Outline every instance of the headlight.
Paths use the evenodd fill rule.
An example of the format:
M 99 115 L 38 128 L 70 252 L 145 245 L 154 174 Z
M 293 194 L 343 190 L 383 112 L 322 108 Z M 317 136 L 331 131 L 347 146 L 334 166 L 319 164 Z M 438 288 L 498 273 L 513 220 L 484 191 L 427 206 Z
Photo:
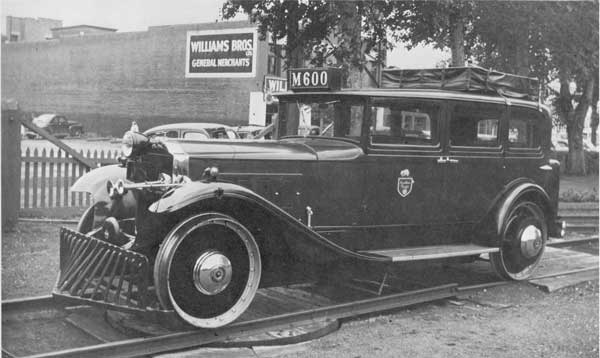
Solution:
M 122 143 L 121 148 L 124 156 L 130 157 L 144 147 L 149 141 L 148 137 L 142 134 L 134 132 L 129 131 L 124 134 L 122 139 Z

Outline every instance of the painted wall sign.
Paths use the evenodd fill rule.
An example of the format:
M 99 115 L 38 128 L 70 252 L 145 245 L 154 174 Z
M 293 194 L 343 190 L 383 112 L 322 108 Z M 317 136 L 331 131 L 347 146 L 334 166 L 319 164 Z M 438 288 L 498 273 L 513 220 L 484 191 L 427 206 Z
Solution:
M 256 73 L 257 41 L 257 32 L 255 28 L 197 31 L 187 31 L 186 65 L 185 78 L 244 77 L 255 77 Z
M 277 77 L 273 76 L 265 75 L 264 80 L 264 85 L 263 92 L 266 93 L 271 93 L 276 92 L 287 91 L 287 79 L 285 78 Z

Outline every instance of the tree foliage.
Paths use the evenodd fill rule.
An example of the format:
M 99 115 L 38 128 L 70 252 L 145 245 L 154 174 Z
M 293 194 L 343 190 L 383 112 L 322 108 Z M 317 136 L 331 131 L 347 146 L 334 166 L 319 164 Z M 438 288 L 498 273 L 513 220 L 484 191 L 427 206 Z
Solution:
M 356 70 L 361 71 L 366 61 L 365 55 L 374 50 L 384 53 L 390 45 L 387 41 L 387 32 L 393 25 L 389 20 L 395 8 L 394 3 L 375 1 L 308 1 L 250 0 L 228 0 L 223 7 L 223 18 L 231 18 L 241 11 L 249 15 L 250 21 L 257 23 L 260 34 L 263 39 L 270 33 L 273 40 L 283 44 L 286 66 L 296 67 L 308 62 L 320 66 L 327 64 L 341 66 L 347 70 Z

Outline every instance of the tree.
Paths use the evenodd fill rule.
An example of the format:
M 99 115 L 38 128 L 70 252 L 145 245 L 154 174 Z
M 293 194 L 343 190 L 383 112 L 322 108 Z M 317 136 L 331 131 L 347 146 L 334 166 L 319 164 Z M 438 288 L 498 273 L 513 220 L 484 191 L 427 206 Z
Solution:
M 412 45 L 419 43 L 428 43 L 440 48 L 451 48 L 453 55 L 453 65 L 459 65 L 463 55 L 473 58 L 479 65 L 502 71 L 540 78 L 543 85 L 559 79 L 561 86 L 556 108 L 562 122 L 566 124 L 569 140 L 568 172 L 574 174 L 586 173 L 583 145 L 583 122 L 591 106 L 598 101 L 598 1 L 578 2 L 476 2 L 455 0 L 428 2 L 406 2 L 396 3 L 402 15 L 396 18 L 402 29 L 396 37 Z M 576 82 L 578 91 L 572 94 L 568 89 L 570 82 Z M 465 36 L 461 39 L 457 29 L 462 27 Z M 460 44 L 466 46 L 461 51 Z
M 435 1 L 407 1 L 395 3 L 396 9 L 391 12 L 392 18 L 386 25 L 395 34 L 394 38 L 404 43 L 410 48 L 419 44 L 430 44 L 439 49 L 450 48 L 452 55 L 452 66 L 464 66 L 467 53 L 465 45 L 467 27 L 472 21 L 473 11 L 476 3 L 470 1 L 450 0 L 437 0 Z
M 286 67 L 301 67 L 307 62 L 320 66 L 327 64 L 337 65 L 345 69 L 351 85 L 357 85 L 361 81 L 352 80 L 357 73 L 361 75 L 365 67 L 365 54 L 382 45 L 381 53 L 390 45 L 386 40 L 386 14 L 393 10 L 393 6 L 385 2 L 359 1 L 300 1 L 256 0 L 252 1 L 236 0 L 228 0 L 223 7 L 223 18 L 231 18 L 241 11 L 248 14 L 251 21 L 257 23 L 261 38 L 265 39 L 269 32 L 275 41 L 285 40 L 284 50 Z

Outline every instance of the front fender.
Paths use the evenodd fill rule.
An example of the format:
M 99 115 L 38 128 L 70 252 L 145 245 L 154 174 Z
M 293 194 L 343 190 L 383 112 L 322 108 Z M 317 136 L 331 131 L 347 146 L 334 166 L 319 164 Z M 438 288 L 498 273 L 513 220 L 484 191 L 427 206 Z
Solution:
M 246 205 L 254 211 L 258 211 L 271 218 L 287 230 L 295 233 L 294 240 L 289 241 L 290 246 L 294 248 L 296 252 L 315 252 L 312 258 L 316 261 L 326 261 L 337 258 L 351 259 L 379 263 L 386 263 L 390 262 L 389 258 L 380 256 L 364 254 L 346 249 L 330 241 L 273 203 L 254 192 L 244 187 L 235 184 L 222 182 L 205 182 L 197 181 L 182 185 L 167 192 L 158 200 L 148 207 L 148 211 L 158 214 L 165 214 L 174 213 L 183 209 L 190 208 L 201 207 L 205 204 L 205 210 L 215 206 L 215 202 L 225 203 L 221 209 L 230 206 L 228 202 Z M 244 217 L 236 218 L 244 224 Z
M 103 217 L 113 216 L 119 218 L 127 218 L 135 216 L 136 206 L 136 199 L 132 191 L 128 191 L 123 197 L 115 200 L 111 199 L 105 186 L 109 180 L 115 182 L 120 179 L 126 182 L 126 168 L 116 165 L 108 165 L 90 171 L 79 177 L 70 189 L 74 192 L 83 192 L 91 194 L 96 210 L 96 215 Z

